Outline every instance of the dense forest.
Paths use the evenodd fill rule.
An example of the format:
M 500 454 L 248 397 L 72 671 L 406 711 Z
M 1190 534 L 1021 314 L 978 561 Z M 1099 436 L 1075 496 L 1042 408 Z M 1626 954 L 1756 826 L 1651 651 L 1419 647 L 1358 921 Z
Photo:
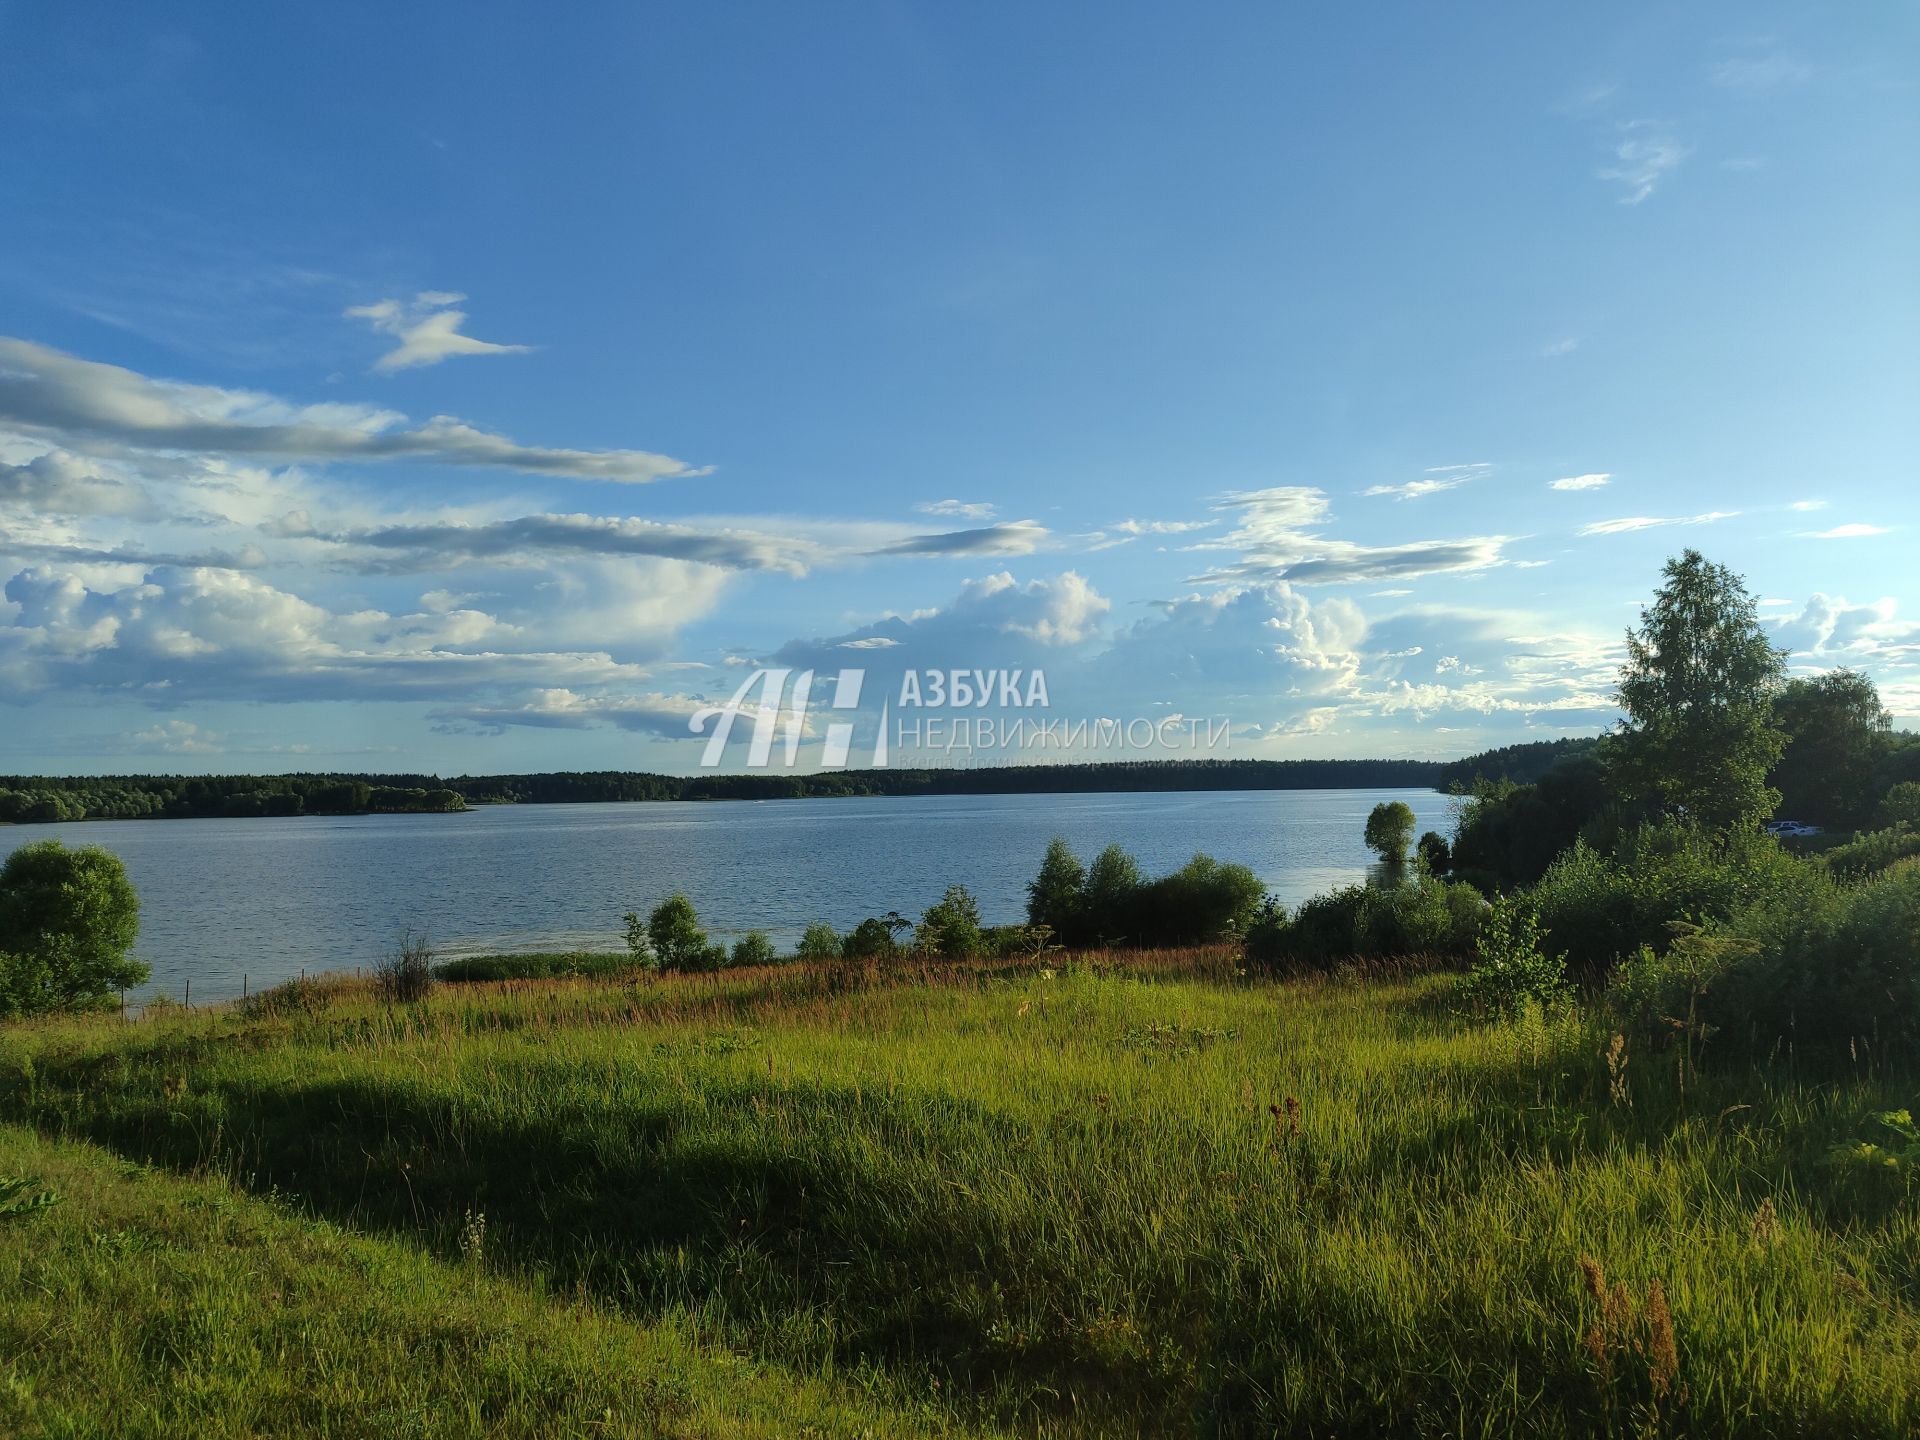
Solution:
M 684 777 L 642 772 L 575 772 L 490 776 L 288 774 L 272 776 L 147 776 L 51 777 L 0 776 L 0 822 L 23 823 L 87 819 L 188 818 L 459 811 L 474 805 L 924 795 L 1349 788 L 1412 788 L 1441 786 L 1445 767 L 1436 762 L 1393 760 L 1284 761 L 1210 760 L 789 773 L 705 774 Z

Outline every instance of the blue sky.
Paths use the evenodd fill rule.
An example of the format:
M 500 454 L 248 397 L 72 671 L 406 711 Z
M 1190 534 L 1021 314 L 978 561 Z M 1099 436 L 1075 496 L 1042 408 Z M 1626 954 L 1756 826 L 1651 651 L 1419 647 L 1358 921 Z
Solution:
M 0 4 L 0 771 L 692 768 L 702 748 L 686 721 L 765 662 L 877 671 L 871 698 L 910 667 L 1044 667 L 1058 715 L 1221 718 L 1236 756 L 1438 755 L 1601 728 L 1621 637 L 1667 556 L 1690 544 L 1746 574 L 1798 669 L 1865 668 L 1907 725 L 1920 724 L 1920 606 L 1912 566 L 1920 497 L 1920 14 L 1910 6 L 600 6 L 196 7 Z

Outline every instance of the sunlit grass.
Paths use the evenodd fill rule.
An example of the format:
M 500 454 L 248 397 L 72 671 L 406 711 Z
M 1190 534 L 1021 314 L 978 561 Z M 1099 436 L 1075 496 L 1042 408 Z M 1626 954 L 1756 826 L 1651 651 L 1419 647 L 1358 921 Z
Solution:
M 349 984 L 237 1013 L 40 1024 L 0 1034 L 0 1111 L 51 1134 L 84 1137 L 132 1159 L 233 1182 L 457 1271 L 475 1215 L 484 1215 L 490 1283 L 520 1295 L 567 1294 L 606 1325 L 657 1325 L 904 1412 L 1050 1432 L 1357 1433 L 1417 1427 L 1462 1434 L 1908 1434 L 1920 1420 L 1920 1217 L 1897 1182 L 1849 1178 L 1823 1158 L 1913 1093 L 1912 1077 L 1862 1061 L 1846 1073 L 1684 1072 L 1677 1054 L 1627 1055 L 1622 1084 L 1610 1085 L 1603 1032 L 1575 1017 L 1476 1027 L 1449 1013 L 1440 979 L 1277 985 L 1235 979 L 1224 955 L 1162 955 L 1139 962 L 846 978 L 795 968 L 615 985 L 585 981 L 444 989 L 422 1007 L 386 1009 Z M 31 1220 L 0 1237 L 8 1254 L 42 1244 Z M 1671 1311 L 1672 1363 L 1662 1357 L 1655 1291 Z M 1605 1274 L 1601 1300 L 1590 1293 L 1583 1257 Z

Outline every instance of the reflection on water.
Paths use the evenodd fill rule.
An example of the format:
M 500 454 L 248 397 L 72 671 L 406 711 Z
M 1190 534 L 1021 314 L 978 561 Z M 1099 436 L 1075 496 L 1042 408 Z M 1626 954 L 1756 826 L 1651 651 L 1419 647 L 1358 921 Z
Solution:
M 428 933 L 440 954 L 522 949 L 621 947 L 620 915 L 683 889 L 717 936 L 763 927 L 786 945 L 813 919 L 844 927 L 889 908 L 916 915 L 956 881 L 973 888 L 990 923 L 1024 919 L 1025 890 L 1052 835 L 1063 835 L 1088 859 L 1109 842 L 1127 846 L 1150 875 L 1174 868 L 1199 851 L 1250 866 L 1287 903 L 1383 872 L 1361 842 L 1366 815 L 1381 798 L 1402 798 L 1414 809 L 1420 830 L 1447 827 L 1448 798 L 1431 791 L 1351 791 L 1058 795 L 490 807 L 459 815 L 115 822 L 0 828 L 0 853 L 42 837 L 104 846 L 123 856 L 143 901 L 139 955 L 154 968 L 152 991 L 179 996 L 190 977 L 195 1002 L 231 997 L 300 972 L 370 965 L 409 927 Z

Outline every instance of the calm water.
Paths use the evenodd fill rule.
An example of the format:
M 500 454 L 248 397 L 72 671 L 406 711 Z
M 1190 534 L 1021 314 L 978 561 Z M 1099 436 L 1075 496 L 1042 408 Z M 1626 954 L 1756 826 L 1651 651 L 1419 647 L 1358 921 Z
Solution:
M 403 926 L 427 933 L 439 954 L 554 948 L 620 949 L 622 915 L 683 889 L 717 937 L 762 927 L 786 945 L 816 918 L 844 928 L 890 908 L 915 916 L 955 881 L 972 888 L 989 923 L 1024 919 L 1024 891 L 1053 835 L 1064 835 L 1086 859 L 1113 841 L 1130 848 L 1150 876 L 1177 867 L 1199 850 L 1250 866 L 1288 903 L 1364 876 L 1370 859 L 1361 839 L 1366 814 L 1382 798 L 1405 799 L 1425 828 L 1447 829 L 1448 797 L 1427 790 L 1116 794 L 487 807 L 461 815 L 101 822 L 0 829 L 0 854 L 38 838 L 102 845 L 122 856 L 143 901 L 138 955 L 154 969 L 150 991 L 212 1002 L 307 971 L 368 966 L 391 947 Z

